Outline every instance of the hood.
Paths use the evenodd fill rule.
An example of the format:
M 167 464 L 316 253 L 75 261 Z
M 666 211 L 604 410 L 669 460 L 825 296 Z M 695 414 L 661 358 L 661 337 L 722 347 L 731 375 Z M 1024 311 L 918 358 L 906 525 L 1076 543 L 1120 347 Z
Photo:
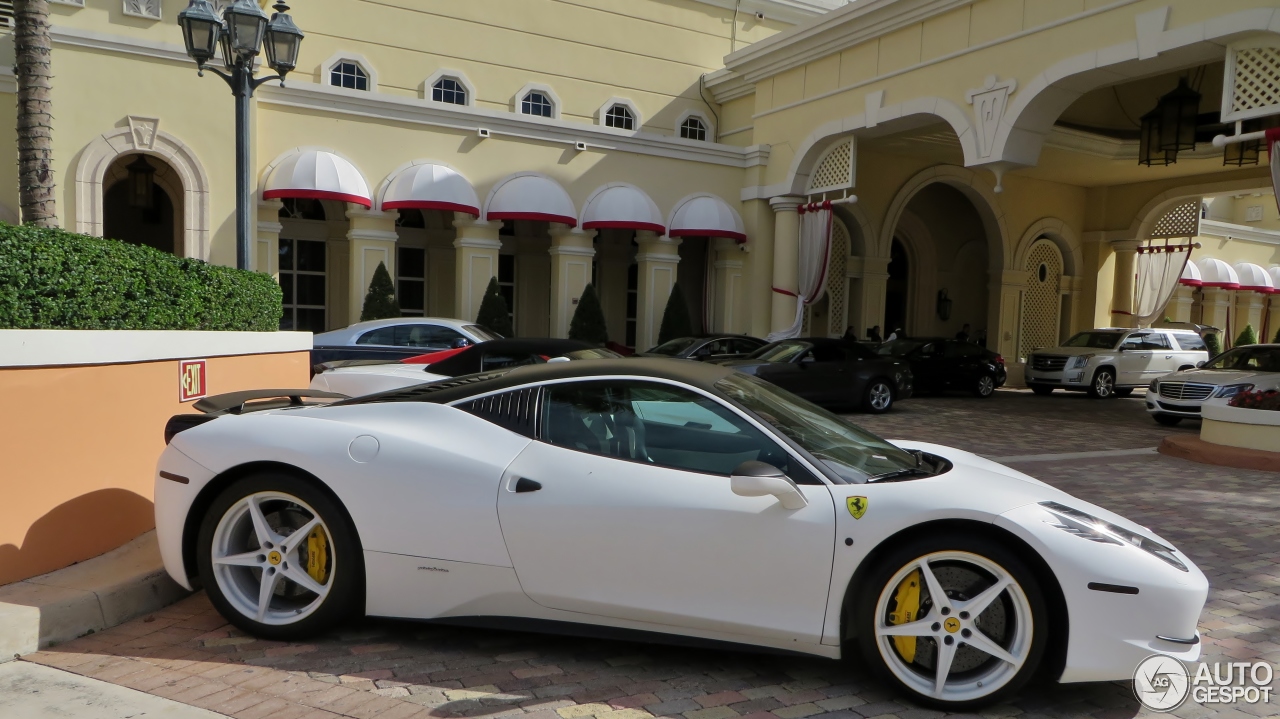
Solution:
M 1259 389 L 1266 389 L 1280 387 L 1280 372 L 1268 372 L 1253 370 L 1233 370 L 1196 368 L 1173 373 L 1157 378 L 1162 382 L 1194 382 L 1206 384 L 1221 385 L 1252 383 Z

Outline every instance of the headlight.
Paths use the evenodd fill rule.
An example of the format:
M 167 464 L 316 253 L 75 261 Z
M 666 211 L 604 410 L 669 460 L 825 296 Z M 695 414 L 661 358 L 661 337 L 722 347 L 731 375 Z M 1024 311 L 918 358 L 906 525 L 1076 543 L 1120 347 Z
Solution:
M 1239 393 L 1252 390 L 1254 385 L 1250 383 L 1229 385 L 1219 388 L 1213 396 L 1219 398 L 1225 398 L 1233 397 Z
M 1188 569 L 1173 553 L 1173 549 L 1151 539 L 1100 519 L 1081 511 L 1056 502 L 1047 501 L 1039 503 L 1058 520 L 1052 525 L 1074 535 L 1096 542 L 1106 544 L 1128 544 L 1143 550 L 1185 573 Z
M 1083 355 L 1079 355 L 1075 357 L 1071 365 L 1072 370 L 1086 367 L 1091 359 L 1095 358 L 1095 354 L 1087 354 Z

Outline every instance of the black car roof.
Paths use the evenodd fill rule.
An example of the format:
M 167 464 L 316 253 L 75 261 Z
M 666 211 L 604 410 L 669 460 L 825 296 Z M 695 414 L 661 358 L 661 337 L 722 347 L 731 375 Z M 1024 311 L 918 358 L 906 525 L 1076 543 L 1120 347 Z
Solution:
M 680 382 L 711 392 L 716 381 L 736 372 L 732 368 L 678 359 L 641 357 L 624 359 L 606 359 L 538 364 L 463 376 L 338 402 L 334 406 L 386 402 L 420 402 L 448 403 L 469 397 L 532 383 L 618 375 L 662 379 Z

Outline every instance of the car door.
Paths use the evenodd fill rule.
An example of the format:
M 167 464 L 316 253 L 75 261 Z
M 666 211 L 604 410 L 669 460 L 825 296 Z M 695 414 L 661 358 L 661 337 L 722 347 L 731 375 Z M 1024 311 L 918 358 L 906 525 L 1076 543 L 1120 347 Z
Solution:
M 1134 332 L 1127 336 L 1119 345 L 1116 359 L 1117 369 L 1116 384 L 1134 386 L 1143 384 L 1153 357 L 1153 351 L 1145 346 L 1145 341 L 1150 332 Z
M 937 390 L 946 386 L 946 375 L 944 371 L 942 342 L 927 342 L 911 352 L 906 359 L 910 365 L 915 383 L 922 388 Z
M 637 380 L 596 380 L 553 384 L 544 388 L 541 433 L 508 468 L 499 491 L 498 508 L 502 531 L 522 588 L 531 599 L 545 607 L 608 617 L 755 636 L 793 637 L 813 641 L 821 635 L 834 549 L 834 504 L 827 487 L 806 472 L 770 435 L 718 401 L 679 385 Z M 796 480 L 809 505 L 797 510 L 786 509 L 773 497 L 740 498 L 730 490 L 729 473 L 747 459 L 766 461 L 783 469 Z
M 1147 383 L 1156 378 L 1177 371 L 1180 365 L 1180 360 L 1177 351 L 1167 334 L 1159 331 L 1151 331 L 1143 340 L 1143 346 L 1144 350 L 1151 352 L 1151 358 L 1144 372 L 1142 383 Z
M 851 376 L 849 372 L 853 359 L 845 353 L 840 345 L 833 343 L 821 343 L 816 345 L 800 359 L 799 366 L 798 380 L 801 391 L 796 393 L 818 403 L 849 400 L 847 396 L 851 383 Z

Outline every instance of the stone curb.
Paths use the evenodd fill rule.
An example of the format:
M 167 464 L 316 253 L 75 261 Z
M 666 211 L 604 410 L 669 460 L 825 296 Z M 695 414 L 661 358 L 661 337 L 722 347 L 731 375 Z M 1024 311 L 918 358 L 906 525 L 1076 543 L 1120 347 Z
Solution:
M 50 573 L 0 587 L 0 662 L 8 659 L 111 627 L 173 603 L 189 593 L 169 577 L 163 567 L 154 529 L 105 554 Z
M 1157 451 L 1163 454 L 1200 463 L 1243 469 L 1280 472 L 1280 452 L 1275 452 L 1226 446 L 1210 443 L 1192 435 L 1164 437 Z

